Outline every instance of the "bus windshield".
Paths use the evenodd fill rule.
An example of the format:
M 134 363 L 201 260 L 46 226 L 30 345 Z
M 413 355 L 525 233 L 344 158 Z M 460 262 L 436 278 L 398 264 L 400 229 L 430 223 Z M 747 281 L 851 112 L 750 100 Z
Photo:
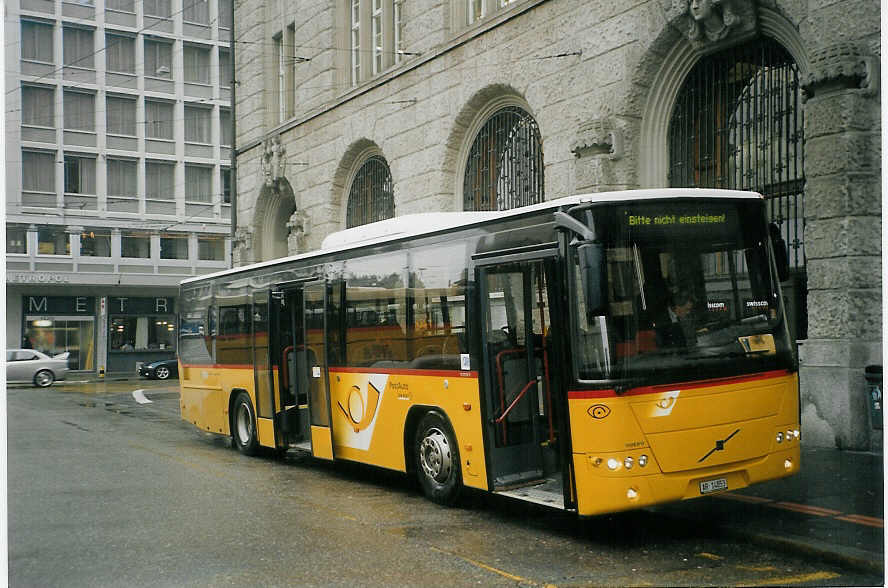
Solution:
M 770 242 L 760 200 L 726 202 L 712 201 L 649 202 L 615 207 L 597 207 L 586 210 L 586 222 L 593 227 L 603 255 L 597 280 L 582 280 L 576 248 L 572 265 L 574 374 L 579 381 L 624 381 L 623 387 L 634 387 L 633 381 L 651 384 L 705 379 L 790 367 L 794 359 L 770 255 Z M 600 296 L 589 298 L 583 288 L 599 287 Z M 599 308 L 586 308 L 590 300 L 600 301 Z

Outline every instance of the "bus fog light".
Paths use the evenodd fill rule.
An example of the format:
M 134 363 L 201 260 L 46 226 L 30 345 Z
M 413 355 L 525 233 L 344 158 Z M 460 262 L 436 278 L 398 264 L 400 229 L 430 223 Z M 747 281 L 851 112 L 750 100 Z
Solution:
M 637 490 L 633 488 L 628 488 L 627 491 L 626 495 L 628 500 L 633 500 L 633 501 L 638 499 L 638 492 Z
M 627 470 L 632 469 L 633 465 L 634 465 L 634 461 L 632 457 L 626 457 L 624 461 L 624 466 Z
M 782 443 L 784 437 L 783 432 L 778 432 L 776 436 L 776 439 L 777 443 Z
M 789 471 L 793 469 L 793 464 L 791 459 L 786 459 L 784 462 L 784 466 L 785 470 Z
M 617 459 L 613 458 L 609 458 L 607 462 L 607 466 L 610 470 L 615 471 L 620 468 L 620 463 Z
M 640 467 L 644 467 L 647 465 L 648 461 L 648 456 L 644 454 L 639 457 L 638 464 Z

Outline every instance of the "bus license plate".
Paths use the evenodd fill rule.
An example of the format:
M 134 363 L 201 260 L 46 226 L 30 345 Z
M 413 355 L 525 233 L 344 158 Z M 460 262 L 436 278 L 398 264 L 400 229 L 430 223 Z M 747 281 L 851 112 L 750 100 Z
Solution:
M 700 493 L 705 494 L 725 490 L 727 489 L 727 480 L 724 478 L 718 478 L 720 479 L 709 480 L 700 482 Z

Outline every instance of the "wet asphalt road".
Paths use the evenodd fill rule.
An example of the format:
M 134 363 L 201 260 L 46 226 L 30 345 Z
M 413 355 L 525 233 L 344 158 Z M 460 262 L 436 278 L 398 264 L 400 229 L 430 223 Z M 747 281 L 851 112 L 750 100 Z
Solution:
M 558 585 L 874 585 L 880 578 L 745 544 L 669 516 L 669 512 L 641 511 L 586 520 L 482 493 L 469 493 L 455 509 L 430 504 L 404 475 L 347 464 L 325 464 L 302 454 L 247 458 L 230 449 L 226 440 L 202 433 L 178 418 L 176 383 L 128 382 L 55 386 L 48 390 L 14 386 L 7 391 L 8 461 L 9 585 L 13 586 L 248 586 L 319 585 L 377 586 Z M 138 388 L 149 402 L 139 403 L 132 392 Z

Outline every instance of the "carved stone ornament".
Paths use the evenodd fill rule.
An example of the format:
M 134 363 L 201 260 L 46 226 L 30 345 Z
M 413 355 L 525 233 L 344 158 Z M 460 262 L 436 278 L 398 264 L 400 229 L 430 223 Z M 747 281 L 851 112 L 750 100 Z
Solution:
M 263 151 L 261 163 L 266 185 L 270 187 L 276 187 L 279 180 L 285 177 L 286 165 L 286 150 L 279 135 L 270 138 L 266 138 L 263 144 Z
M 879 86 L 879 58 L 851 43 L 839 43 L 811 52 L 810 69 L 803 82 L 803 89 L 808 97 L 813 96 L 818 87 L 832 84 L 852 88 L 860 88 L 866 96 L 874 96 L 878 94 Z
M 233 246 L 234 249 L 244 249 L 248 250 L 252 248 L 252 240 L 253 238 L 252 231 L 246 227 L 242 226 L 237 228 L 234 235 Z
M 660 0 L 668 23 L 686 36 L 695 48 L 707 51 L 714 51 L 727 44 L 732 44 L 755 35 L 758 30 L 755 0 Z
M 297 209 L 293 213 L 286 224 L 288 231 L 288 248 L 291 253 L 297 253 L 303 251 L 305 247 L 305 242 L 308 232 L 309 219 L 301 209 Z
M 577 157 L 584 157 L 589 156 L 606 158 L 613 161 L 620 159 L 623 155 L 623 137 L 621 131 L 615 128 L 614 124 L 608 119 L 595 119 L 582 124 L 578 130 L 577 137 L 571 146 L 571 151 Z

